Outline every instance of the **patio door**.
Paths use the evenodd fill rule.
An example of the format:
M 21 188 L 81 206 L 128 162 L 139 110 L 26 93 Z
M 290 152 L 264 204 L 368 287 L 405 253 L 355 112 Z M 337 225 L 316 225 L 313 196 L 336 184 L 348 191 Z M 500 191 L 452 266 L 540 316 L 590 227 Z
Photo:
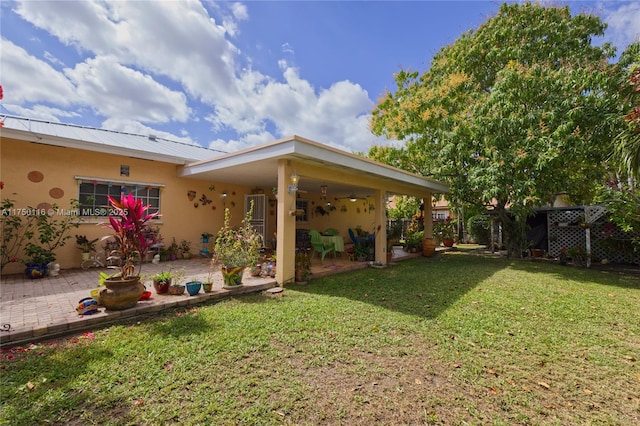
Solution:
M 253 209 L 251 219 L 251 225 L 256 231 L 262 235 L 263 242 L 263 246 L 266 246 L 267 239 L 266 238 L 266 194 L 249 194 L 251 195 L 245 195 L 244 217 L 245 217 L 251 206 L 251 201 L 253 201 Z

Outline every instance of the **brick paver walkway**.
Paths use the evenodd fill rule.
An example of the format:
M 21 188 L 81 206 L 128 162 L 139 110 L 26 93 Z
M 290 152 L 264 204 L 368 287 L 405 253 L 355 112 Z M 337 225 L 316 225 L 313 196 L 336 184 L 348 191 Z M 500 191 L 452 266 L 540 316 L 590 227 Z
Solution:
M 113 270 L 92 268 L 87 270 L 77 269 L 62 270 L 58 276 L 32 280 L 21 274 L 8 275 L 0 277 L 0 346 L 8 346 L 53 338 L 105 325 L 124 319 L 151 314 L 155 312 L 216 300 L 243 293 L 260 292 L 277 286 L 274 278 L 257 278 L 244 275 L 242 288 L 231 291 L 222 288 L 222 278 L 220 272 L 215 273 L 213 291 L 207 294 L 202 291 L 196 296 L 189 296 L 187 292 L 180 296 L 156 294 L 150 279 L 146 283 L 147 290 L 152 291 L 152 297 L 148 300 L 139 301 L 135 307 L 120 311 L 107 311 L 102 306 L 97 314 L 82 316 L 77 314 L 76 308 L 80 300 L 90 295 L 91 290 L 98 288 L 99 272 L 113 272 Z M 143 265 L 142 274 L 148 277 L 163 270 L 185 268 L 187 273 L 186 280 L 204 280 L 210 272 L 210 259 L 196 258 L 188 260 L 179 260 L 157 264 L 147 263 Z M 351 262 L 344 258 L 325 260 L 323 265 L 318 258 L 312 260 L 313 278 L 367 267 L 367 262 Z M 397 260 L 415 256 L 407 253 L 397 253 Z
M 152 297 L 148 300 L 139 301 L 135 307 L 120 311 L 108 311 L 101 307 L 99 313 L 83 316 L 77 314 L 76 308 L 80 300 L 90 295 L 91 290 L 98 288 L 99 271 L 113 272 L 113 270 L 91 268 L 87 270 L 77 269 L 61 270 L 59 276 L 32 280 L 21 274 L 2 276 L 0 290 L 0 345 L 5 346 L 54 337 L 67 333 L 84 330 L 118 320 L 147 314 L 163 310 L 200 303 L 230 296 L 231 292 L 222 288 L 222 278 L 219 272 L 214 275 L 214 285 L 212 293 L 205 293 L 201 290 L 197 296 L 191 296 L 185 291 L 184 295 L 157 295 L 150 281 L 146 282 L 147 290 L 152 291 Z M 142 269 L 142 275 L 150 276 L 162 270 L 185 268 L 188 280 L 194 279 L 203 280 L 209 274 L 209 259 L 180 260 L 155 264 L 145 264 Z M 262 291 L 277 285 L 274 278 L 256 278 L 245 275 L 242 289 L 233 290 L 233 294 Z

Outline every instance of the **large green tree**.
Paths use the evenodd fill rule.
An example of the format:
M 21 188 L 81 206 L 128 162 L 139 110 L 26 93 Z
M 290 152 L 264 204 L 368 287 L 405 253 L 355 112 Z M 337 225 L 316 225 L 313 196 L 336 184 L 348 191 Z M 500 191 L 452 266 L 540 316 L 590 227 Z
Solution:
M 622 54 L 618 63 L 622 80 L 620 86 L 622 123 L 622 127 L 616 139 L 616 150 L 613 158 L 618 161 L 619 171 L 623 174 L 640 181 L 640 42 L 636 42 L 629 45 Z
M 480 202 L 493 207 L 505 227 L 510 254 L 520 253 L 525 220 L 532 207 L 551 202 L 557 193 L 568 191 L 577 202 L 593 197 L 596 183 L 601 182 L 605 171 L 603 163 L 611 151 L 612 125 L 605 119 L 612 110 L 611 87 L 614 83 L 612 67 L 609 62 L 616 52 L 610 45 L 593 46 L 591 37 L 603 35 L 606 25 L 596 16 L 585 14 L 571 15 L 568 7 L 545 7 L 539 4 L 503 4 L 496 16 L 489 19 L 476 30 L 465 33 L 454 43 L 443 48 L 434 56 L 430 68 L 424 73 L 407 70 L 395 74 L 397 89 L 384 95 L 374 109 L 371 123 L 374 133 L 405 142 L 403 147 L 372 147 L 369 156 L 424 175 L 431 175 L 450 184 L 452 202 Z

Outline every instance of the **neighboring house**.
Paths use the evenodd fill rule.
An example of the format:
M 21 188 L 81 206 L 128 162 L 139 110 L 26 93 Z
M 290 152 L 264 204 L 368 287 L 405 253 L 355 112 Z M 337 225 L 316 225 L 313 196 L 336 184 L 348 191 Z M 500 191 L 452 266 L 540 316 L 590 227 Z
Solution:
M 358 227 L 372 231 L 385 225 L 385 200 L 389 195 L 400 194 L 422 197 L 430 211 L 432 194 L 449 192 L 445 184 L 416 175 L 297 136 L 287 138 L 233 153 L 226 154 L 149 135 L 139 135 L 9 116 L 0 116 L 5 125 L 0 129 L 2 198 L 14 200 L 17 208 L 58 206 L 58 215 L 70 210 L 72 198 L 80 201 L 80 208 L 76 213 L 81 226 L 72 232 L 94 238 L 109 234 L 100 224 L 106 221 L 100 210 L 106 203 L 106 196 L 132 193 L 152 206 L 160 215 L 156 222 L 165 244 L 183 240 L 191 241 L 194 253 L 203 248 L 199 238 L 204 231 L 213 234 L 222 226 L 225 208 L 230 208 L 233 223 L 239 224 L 250 201 L 254 200 L 254 225 L 263 232 L 267 246 L 277 247 L 277 279 L 280 284 L 293 281 L 296 229 L 337 229 L 341 235 L 348 236 L 348 229 Z M 78 267 L 81 257 L 72 240 L 56 253 L 62 268 Z M 386 232 L 377 232 L 376 237 L 376 259 L 385 262 Z M 4 273 L 22 272 L 19 264 L 9 264 Z M 297 192 L 290 187 L 293 173 L 299 177 Z

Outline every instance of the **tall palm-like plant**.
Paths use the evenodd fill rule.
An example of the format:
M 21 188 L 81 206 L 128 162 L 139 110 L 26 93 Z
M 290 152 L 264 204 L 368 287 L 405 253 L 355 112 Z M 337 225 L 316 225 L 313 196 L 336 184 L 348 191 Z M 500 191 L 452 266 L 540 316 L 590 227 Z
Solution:
M 114 234 L 104 238 L 114 237 L 118 248 L 109 254 L 111 258 L 119 258 L 120 262 L 120 271 L 118 275 L 122 280 L 134 277 L 139 275 L 141 263 L 149 247 L 149 243 L 147 237 L 148 226 L 147 222 L 157 216 L 157 213 L 147 213 L 150 205 L 143 205 L 142 200 L 137 200 L 130 194 L 122 196 L 120 200 L 108 197 L 108 200 L 112 209 L 112 216 L 109 216 L 109 222 L 104 225 L 113 230 Z M 135 265 L 137 261 L 140 266 L 137 272 Z

